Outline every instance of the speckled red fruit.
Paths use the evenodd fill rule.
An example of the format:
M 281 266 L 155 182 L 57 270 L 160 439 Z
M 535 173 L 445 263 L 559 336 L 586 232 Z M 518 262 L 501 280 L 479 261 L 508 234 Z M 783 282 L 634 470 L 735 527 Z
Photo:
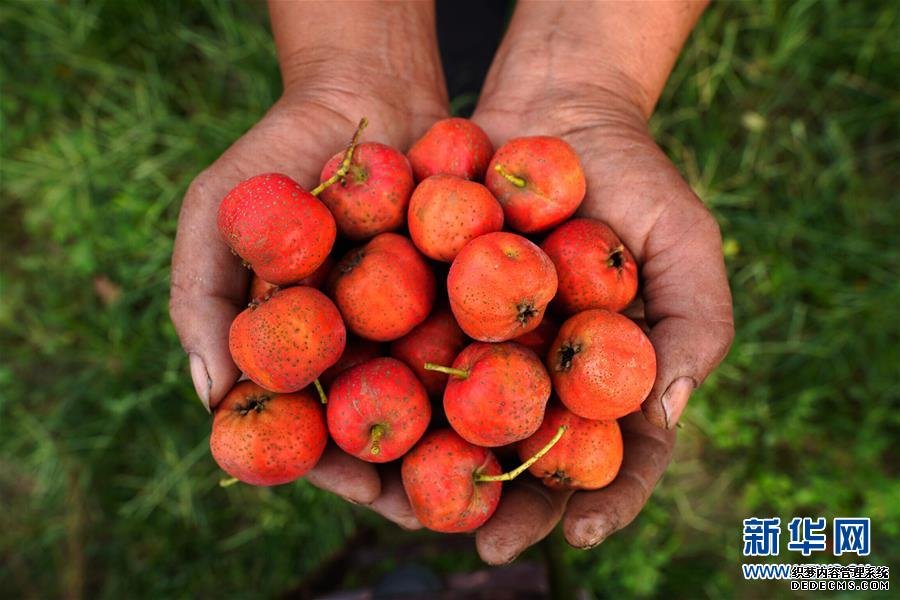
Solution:
M 566 407 L 579 416 L 590 419 L 617 419 L 638 409 L 651 390 L 656 374 L 656 357 L 652 344 L 637 324 L 619 314 L 597 309 L 582 312 L 568 319 L 562 326 L 547 356 L 547 363 L 555 390 Z
M 475 478 L 478 474 L 498 475 L 502 472 L 498 461 L 490 450 L 468 443 L 452 430 L 446 429 L 429 432 L 414 449 L 404 457 L 401 472 L 403 485 L 415 515 L 424 527 L 438 532 L 455 533 L 473 531 L 486 522 L 496 510 L 501 494 L 502 486 L 501 482 L 477 482 Z
M 298 281 L 295 285 L 312 287 L 318 289 L 320 289 L 326 281 L 331 269 L 334 265 L 334 261 L 329 255 L 325 260 L 312 274 Z M 278 289 L 280 287 L 262 279 L 254 273 L 251 282 L 249 294 L 248 294 L 250 301 L 259 300 Z
M 425 387 L 430 396 L 440 398 L 447 383 L 448 375 L 424 369 L 424 363 L 430 362 L 449 366 L 466 345 L 467 339 L 448 308 L 441 307 L 434 310 L 428 318 L 409 333 L 391 344 L 390 354 L 410 367 Z
M 396 359 L 384 357 L 373 359 L 355 366 L 338 375 L 328 392 L 327 417 L 328 429 L 335 442 L 347 453 L 369 462 L 382 463 L 397 459 L 409 451 L 422 436 L 427 428 L 431 417 L 431 407 L 425 388 L 406 365 Z
M 465 333 L 476 340 L 493 342 L 510 340 L 536 328 L 540 324 L 547 306 L 557 291 L 557 276 L 551 260 L 537 245 L 522 237 L 508 232 L 497 232 L 480 236 L 467 244 L 452 263 L 447 280 L 448 293 L 453 314 Z
M 598 489 L 606 486 L 614 480 L 621 466 L 623 458 L 623 441 L 618 423 L 614 420 L 591 420 L 580 417 L 563 407 L 552 405 L 547 408 L 543 423 L 533 435 L 518 444 L 518 456 L 524 461 L 533 456 L 553 438 L 560 426 L 566 426 L 566 433 L 551 450 L 530 467 L 529 471 L 549 487 L 561 489 Z
M 384 344 L 352 335 L 348 335 L 345 348 L 338 361 L 321 373 L 318 378 L 322 385 L 328 387 L 339 374 L 352 367 L 372 359 L 386 355 L 386 349 Z
M 530 233 L 546 230 L 561 223 L 574 214 L 585 196 L 586 188 L 585 176 L 577 155 L 572 147 L 561 138 L 542 136 L 514 138 L 498 149 L 492 159 L 485 176 L 485 184 L 503 206 L 507 226 L 522 233 Z M 517 185 L 502 175 L 502 171 L 521 181 Z
M 417 181 L 422 181 L 428 177 L 438 174 L 447 174 L 470 180 L 482 180 L 493 152 L 493 147 L 486 133 L 477 125 L 471 121 L 461 118 L 448 118 L 437 122 L 409 149 L 408 156 Z
M 320 459 L 327 442 L 325 419 L 318 401 L 307 391 L 289 394 L 279 394 L 267 391 L 249 380 L 237 383 L 215 409 L 210 444 L 212 455 L 221 468 L 233 477 L 251 485 L 268 486 L 282 484 L 296 480 L 313 468 Z
M 491 193 L 481 184 L 448 175 L 435 175 L 424 180 L 416 188 L 410 201 L 408 216 L 408 226 L 411 238 L 418 249 L 431 258 L 450 263 L 467 242 L 483 234 L 499 231 L 503 228 L 503 210 Z
M 541 245 L 555 265 L 559 279 L 558 294 L 554 301 L 562 311 L 569 315 L 586 310 L 599 308 L 615 312 L 623 310 L 635 297 L 638 287 L 638 271 L 634 258 L 615 233 L 607 225 L 595 219 L 581 218 L 566 222 L 552 232 Z
M 444 410 L 451 427 L 467 441 L 480 446 L 493 447 L 501 446 L 521 440 L 533 434 L 542 422 L 546 405 L 551 393 L 551 380 L 543 364 L 536 354 L 524 347 L 511 342 L 497 344 L 475 343 L 465 348 L 454 361 L 452 367 L 469 374 L 464 378 L 452 374 L 445 389 L 443 400 Z
M 285 174 L 265 174 L 252 177 L 236 185 L 221 202 L 218 213 L 218 226 L 221 236 L 237 255 L 250 265 L 259 277 L 275 285 L 287 285 L 297 282 L 313 273 L 323 262 L 333 246 L 336 236 L 335 221 L 326 206 Z
M 526 333 L 511 340 L 528 348 L 541 357 L 545 356 L 556 336 L 559 328 L 558 324 L 552 319 L 545 314 L 539 325 L 534 329 Z
M 391 233 L 384 233 L 377 236 L 364 246 L 349 252 L 333 270 L 329 287 L 349 329 L 358 335 L 375 341 L 389 341 L 402 337 L 427 318 L 433 306 L 435 295 L 435 278 L 427 263 L 407 238 Z
M 408 160 L 402 153 L 389 146 L 374 142 L 367 142 L 358 145 L 354 153 L 349 171 L 344 180 L 325 189 L 319 196 L 334 215 L 339 233 L 351 239 L 358 240 L 370 238 L 378 234 L 400 228 L 403 224 L 411 194 L 415 184 Z M 321 172 L 321 180 L 325 181 L 337 171 L 344 158 L 343 151 L 331 157 Z
M 309 287 L 300 286 L 279 290 L 257 305 L 252 305 L 239 314 L 232 323 L 229 335 L 229 348 L 236 365 L 252 380 L 266 389 L 276 392 L 294 392 L 307 386 L 321 373 L 339 359 L 345 347 L 346 331 L 337 308 L 323 293 Z

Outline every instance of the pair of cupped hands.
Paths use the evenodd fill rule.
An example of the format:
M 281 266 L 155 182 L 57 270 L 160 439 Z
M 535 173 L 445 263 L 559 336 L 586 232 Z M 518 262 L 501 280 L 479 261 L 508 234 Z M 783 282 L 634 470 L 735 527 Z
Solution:
M 565 138 L 580 155 L 589 187 L 579 213 L 608 223 L 633 253 L 641 268 L 639 299 L 627 314 L 645 320 L 657 355 L 658 371 L 655 384 L 641 411 L 621 420 L 625 452 L 622 469 L 613 483 L 599 491 L 553 491 L 526 475 L 507 485 L 495 515 L 474 534 L 479 555 L 490 564 L 504 564 L 547 535 L 561 521 L 565 537 L 573 547 L 590 548 L 631 522 L 642 509 L 673 455 L 676 425 L 694 389 L 724 357 L 733 337 L 731 298 L 726 277 L 718 224 L 647 132 L 646 114 L 624 82 L 622 86 L 545 86 L 525 65 L 489 76 L 472 119 L 486 131 L 496 148 L 513 136 L 552 135 Z M 171 315 L 189 359 L 192 379 L 205 406 L 213 409 L 240 375 L 228 352 L 228 330 L 233 319 L 246 305 L 249 272 L 219 237 L 216 225 L 217 206 L 228 191 L 241 180 L 266 172 L 286 173 L 308 190 L 316 186 L 323 163 L 345 146 L 361 116 L 371 121 L 363 139 L 384 142 L 404 152 L 437 120 L 448 116 L 447 94 L 440 74 L 427 82 L 362 74 L 358 66 L 342 70 L 331 62 L 325 74 L 313 62 L 306 73 L 298 66 L 286 80 L 284 94 L 261 120 L 193 181 L 183 201 L 172 264 Z M 404 494 L 397 465 L 377 466 L 355 459 L 331 444 L 317 466 L 305 477 L 310 483 L 371 509 L 408 530 L 420 527 Z

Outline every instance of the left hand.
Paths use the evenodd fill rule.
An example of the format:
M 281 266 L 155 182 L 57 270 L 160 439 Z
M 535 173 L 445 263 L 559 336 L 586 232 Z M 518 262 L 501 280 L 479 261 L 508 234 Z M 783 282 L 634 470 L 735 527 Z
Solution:
M 473 119 L 485 129 L 497 147 L 511 137 L 542 134 L 562 136 L 578 151 L 588 180 L 588 192 L 578 214 L 596 218 L 610 225 L 636 257 L 641 273 L 640 296 L 658 364 L 656 381 L 640 413 L 621 419 L 625 448 L 624 464 L 616 480 L 604 489 L 588 492 L 556 492 L 526 481 L 507 490 L 495 515 L 477 533 L 478 551 L 486 562 L 497 564 L 510 561 L 530 545 L 544 538 L 562 518 L 565 537 L 573 547 L 590 548 L 636 518 L 671 459 L 675 436 L 673 432 L 691 393 L 725 356 L 733 337 L 732 307 L 717 222 L 650 136 L 641 109 L 629 100 L 634 95 L 613 93 L 605 89 L 566 89 L 552 87 L 534 97 L 499 92 L 498 86 L 487 86 Z

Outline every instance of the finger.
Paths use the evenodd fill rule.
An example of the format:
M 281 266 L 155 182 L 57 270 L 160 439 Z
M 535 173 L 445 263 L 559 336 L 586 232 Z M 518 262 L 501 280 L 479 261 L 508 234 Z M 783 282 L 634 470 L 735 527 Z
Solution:
M 368 505 L 375 501 L 381 492 L 381 481 L 378 473 L 374 465 L 360 460 L 345 453 L 333 444 L 329 444 L 320 460 L 314 468 L 306 474 L 306 480 L 316 487 L 333 493 L 353 503 Z
M 532 478 L 523 478 L 508 485 L 504 491 L 497 510 L 487 523 L 476 532 L 476 546 L 479 554 L 486 563 L 493 565 L 507 564 L 513 560 L 522 552 L 548 535 L 559 521 L 571 492 L 551 490 Z
M 732 301 L 723 258 L 720 232 L 715 219 L 697 202 L 685 205 L 697 207 L 692 209 L 672 209 L 663 213 L 651 232 L 642 273 L 645 283 L 643 293 L 646 319 L 651 328 L 649 336 L 657 355 L 657 372 L 654 385 L 642 408 L 647 419 L 655 425 L 672 429 L 677 424 L 691 393 L 721 361 L 727 353 L 734 335 Z
M 675 442 L 675 432 L 653 426 L 638 412 L 619 420 L 622 427 L 625 454 L 621 469 L 615 480 L 608 487 L 594 491 L 582 491 L 575 493 L 569 501 L 563 521 L 563 531 L 568 542 L 576 548 L 590 548 L 600 543 L 610 535 L 631 523 L 646 503 L 653 489 L 670 462 Z
M 386 465 L 380 470 L 381 480 L 381 493 L 374 501 L 369 504 L 369 508 L 405 529 L 410 530 L 419 530 L 422 526 L 415 516 L 403 487 L 400 472 L 399 465 Z
M 231 322 L 245 305 L 249 272 L 221 239 L 215 222 L 220 202 L 233 186 L 250 176 L 266 172 L 286 173 L 307 187 L 318 181 L 319 168 L 338 146 L 339 127 L 297 130 L 296 116 L 276 109 L 233 145 L 208 169 L 199 175 L 189 188 L 182 205 L 172 262 L 170 314 L 183 346 L 189 356 L 190 372 L 197 393 L 207 410 L 217 404 L 229 390 L 239 375 L 228 348 L 228 334 Z
M 170 314 L 183 347 L 189 356 L 190 372 L 197 393 L 207 410 L 216 405 L 236 381 L 240 373 L 230 357 L 228 347 L 228 333 L 231 322 L 244 305 L 247 287 L 247 271 L 219 237 L 215 222 L 218 203 L 224 193 L 205 175 L 201 175 L 191 186 L 183 202 L 172 260 Z

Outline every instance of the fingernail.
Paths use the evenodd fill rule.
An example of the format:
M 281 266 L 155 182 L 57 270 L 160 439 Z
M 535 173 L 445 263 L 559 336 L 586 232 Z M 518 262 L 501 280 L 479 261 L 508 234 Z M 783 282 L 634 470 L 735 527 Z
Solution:
M 209 375 L 204 362 L 198 354 L 193 353 L 189 353 L 189 358 L 190 370 L 193 384 L 202 404 L 209 414 L 211 413 L 210 406 L 210 393 L 212 385 L 212 381 Z
M 595 547 L 602 543 L 610 533 L 610 528 L 609 524 L 605 518 L 596 516 L 591 518 L 583 518 L 578 521 L 575 526 L 575 537 L 580 543 L 580 547 L 584 549 L 590 549 Z
M 661 403 L 665 418 L 667 430 L 675 427 L 679 420 L 685 408 L 690 396 L 696 385 L 693 378 L 685 376 L 677 379 L 668 387 L 661 399 Z

